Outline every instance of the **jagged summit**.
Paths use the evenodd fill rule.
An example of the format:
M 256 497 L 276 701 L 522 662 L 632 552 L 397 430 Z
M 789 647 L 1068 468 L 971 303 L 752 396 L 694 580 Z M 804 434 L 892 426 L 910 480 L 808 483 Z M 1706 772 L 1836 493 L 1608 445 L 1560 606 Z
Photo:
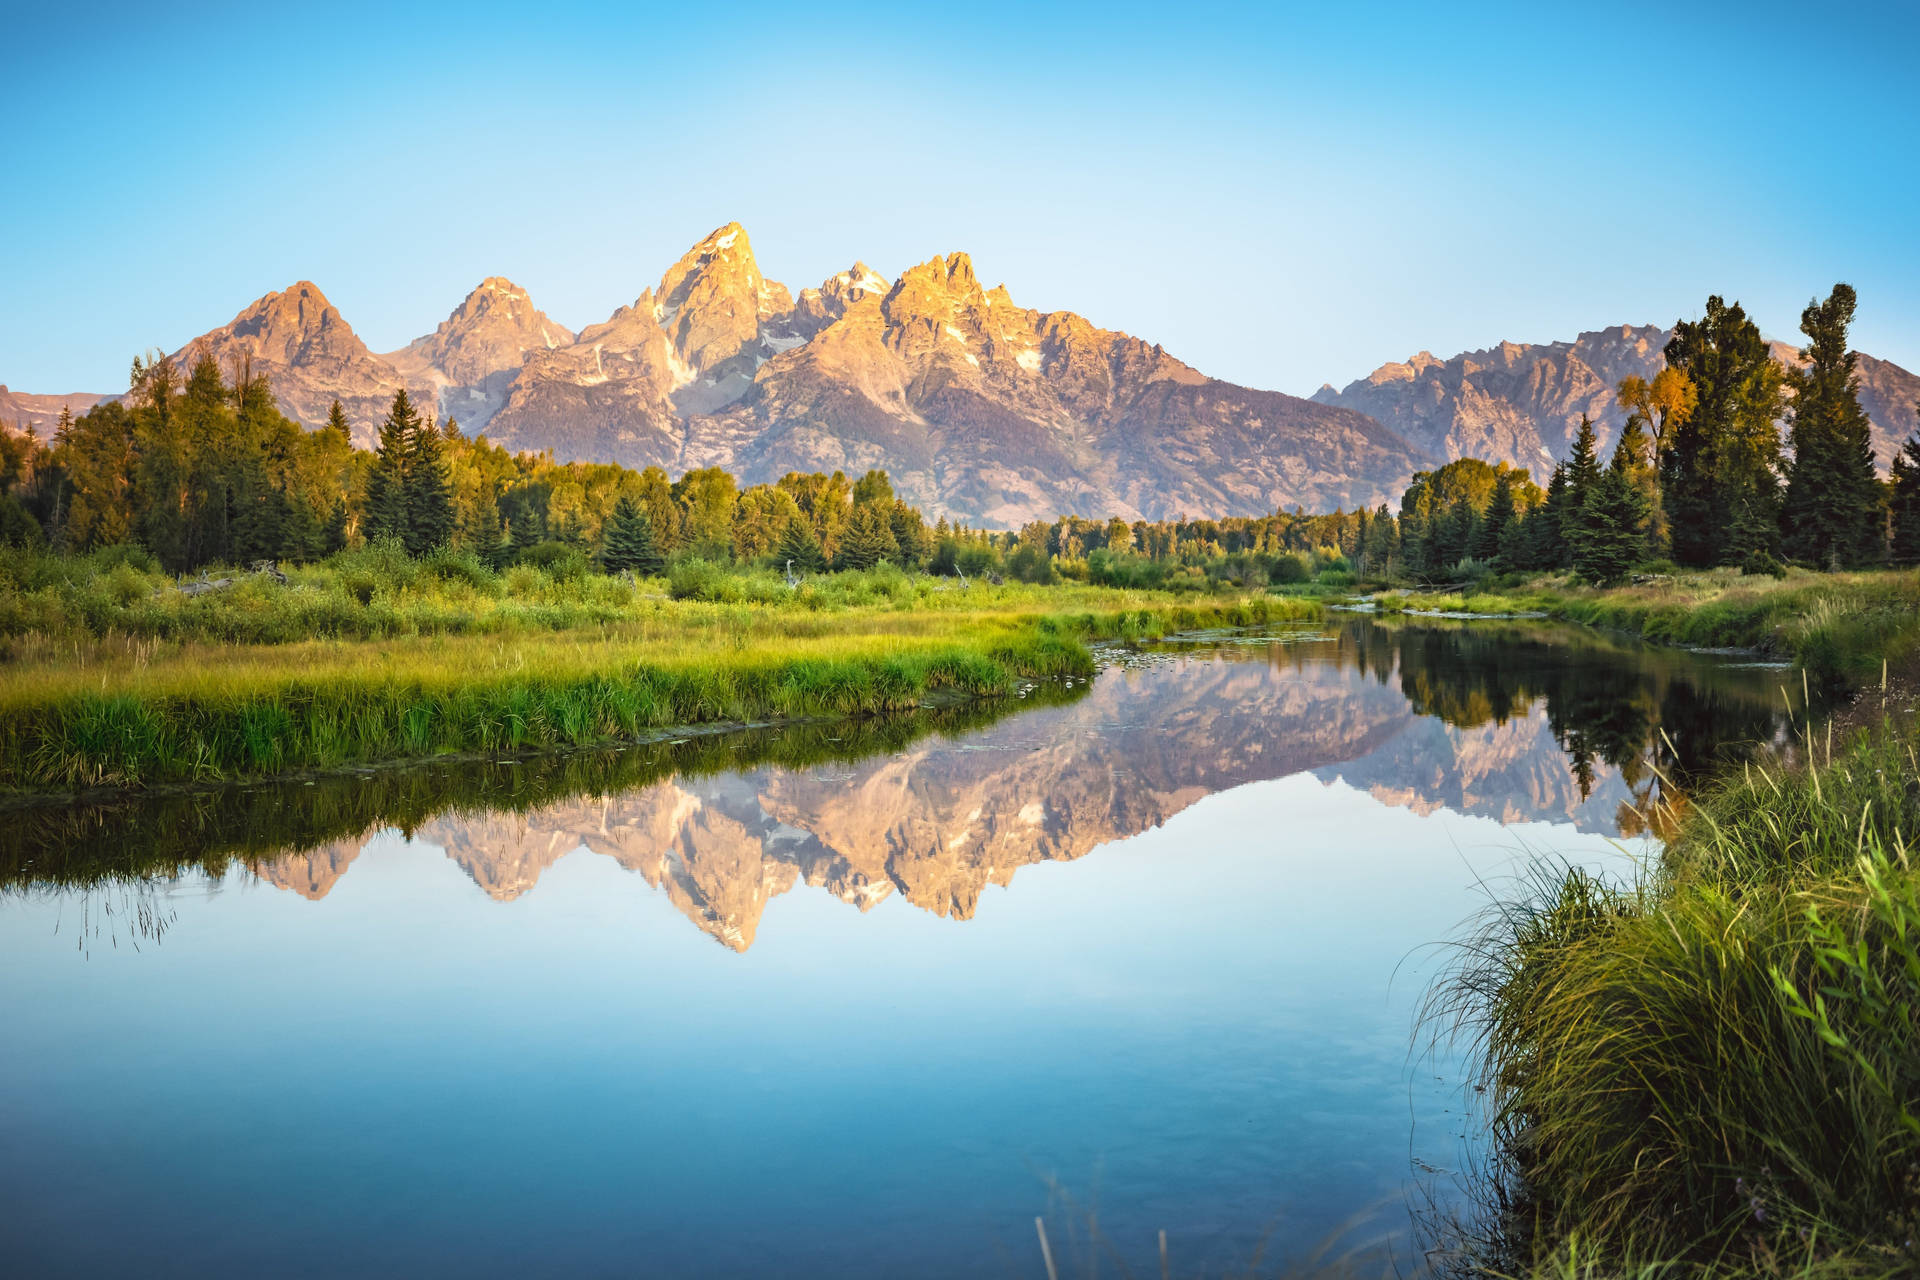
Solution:
M 525 364 L 529 352 L 571 345 L 576 335 L 538 310 L 525 290 L 503 277 L 492 276 L 482 281 L 434 332 L 385 357 L 406 375 L 427 377 L 442 388 L 443 410 L 456 410 L 461 406 L 445 404 L 448 389 L 484 388 L 489 379 L 512 374 Z
M 245 365 L 268 378 L 278 400 L 289 415 L 311 425 L 324 421 L 334 399 L 340 399 L 359 443 L 371 443 L 376 425 L 402 384 L 423 404 L 434 403 L 432 382 L 403 375 L 391 362 L 372 353 L 313 281 L 300 280 L 282 291 L 270 292 L 239 312 L 227 325 L 211 330 L 178 348 L 173 357 L 176 363 L 191 363 L 203 350 L 224 370 Z
M 1619 324 L 1579 334 L 1575 339 L 1538 343 L 1504 342 L 1442 360 L 1423 350 L 1405 362 L 1390 362 L 1337 391 L 1325 386 L 1313 395 L 1315 402 L 1349 408 L 1377 419 L 1428 452 L 1445 458 L 1472 457 L 1526 467 L 1539 479 L 1568 453 L 1583 415 L 1596 423 L 1601 449 L 1609 448 L 1625 418 L 1617 402 L 1617 386 L 1627 376 L 1651 377 L 1664 366 L 1664 348 L 1672 330 L 1656 325 Z M 1897 366 L 1862 354 L 1859 359 L 1860 399 L 1873 423 L 1873 451 L 1883 470 L 1915 424 L 1914 404 L 1920 401 L 1920 378 Z M 1787 364 L 1799 358 L 1797 347 L 1775 342 L 1774 358 Z

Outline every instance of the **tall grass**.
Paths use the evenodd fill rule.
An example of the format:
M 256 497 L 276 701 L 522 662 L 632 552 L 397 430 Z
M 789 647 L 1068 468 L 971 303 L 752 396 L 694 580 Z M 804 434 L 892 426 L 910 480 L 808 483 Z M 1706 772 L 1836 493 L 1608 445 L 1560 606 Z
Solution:
M 1257 622 L 1313 613 L 1312 605 L 1261 598 L 1174 603 L 1166 596 L 1098 589 L 934 590 L 910 583 L 911 601 L 823 611 L 792 605 L 655 599 L 602 626 L 255 644 L 168 642 L 125 636 L 19 639 L 0 691 L 0 789 L 70 789 L 215 781 L 435 755 L 516 753 L 624 740 L 667 726 L 867 714 L 908 709 L 930 700 L 1006 697 L 1022 682 L 1091 674 L 1090 638 L 1151 636 L 1173 627 Z M 897 591 L 906 576 L 881 573 L 836 589 Z
M 125 793 L 88 806 L 45 803 L 17 806 L 0 825 L 0 893 L 50 886 L 81 887 L 170 876 L 197 869 L 218 879 L 234 861 L 250 864 L 389 826 L 411 829 L 445 812 L 528 812 L 582 795 L 603 796 L 626 793 L 668 776 L 698 775 L 770 764 L 794 768 L 900 750 L 925 734 L 967 732 L 1034 701 L 1067 702 L 1085 695 L 1087 684 L 1037 684 L 1022 703 L 1006 700 L 966 703 L 840 722 L 817 722 L 703 733 L 682 731 L 629 747 L 354 770 L 306 780 Z
M 1920 820 L 1920 767 L 1911 742 L 1889 732 L 1862 737 L 1831 760 L 1814 740 L 1797 769 L 1748 767 L 1696 800 L 1659 864 L 1634 884 L 1608 884 L 1576 868 L 1541 874 L 1531 895 L 1494 912 L 1428 1010 L 1438 1026 L 1463 1032 L 1477 1048 L 1508 1218 L 1497 1231 L 1517 1269 L 1569 1275 L 1664 1274 L 1741 1275 L 1920 1275 L 1920 868 L 1911 859 Z

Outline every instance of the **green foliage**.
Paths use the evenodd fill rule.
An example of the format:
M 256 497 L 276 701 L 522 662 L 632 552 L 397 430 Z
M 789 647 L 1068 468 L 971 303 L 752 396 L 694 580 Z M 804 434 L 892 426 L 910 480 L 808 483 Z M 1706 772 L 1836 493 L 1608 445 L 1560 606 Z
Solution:
M 1786 1259 L 1855 1260 L 1871 1274 L 1874 1257 L 1903 1258 L 1915 1228 L 1920 1126 L 1911 1109 L 1920 1090 L 1920 872 L 1910 865 L 1910 836 L 1920 825 L 1914 746 L 1891 736 L 1861 739 L 1835 758 L 1809 733 L 1801 769 L 1748 768 L 1664 819 L 1676 828 L 1660 866 L 1639 884 L 1616 887 L 1577 869 L 1543 873 L 1531 899 L 1497 909 L 1431 1011 L 1473 1037 L 1508 1188 L 1518 1194 L 1520 1267 L 1538 1266 L 1578 1239 L 1610 1276 L 1637 1259 L 1687 1260 L 1711 1274 L 1794 1274 Z
M 360 528 L 368 544 L 393 540 L 405 545 L 410 529 L 408 487 L 413 438 L 419 426 L 418 417 L 403 386 L 397 391 L 390 410 L 380 426 L 374 461 L 367 478 Z
M 654 538 L 651 521 L 643 509 L 631 497 L 621 496 L 607 524 L 601 556 L 602 565 L 609 572 L 630 572 L 643 575 L 657 575 L 664 568 L 664 559 L 658 549 Z
M 776 562 L 784 569 L 788 568 L 797 573 L 816 572 L 824 568 L 824 555 L 810 522 L 798 516 L 788 520 L 773 551 Z
M 536 544 L 515 556 L 518 563 L 541 569 L 555 582 L 571 582 L 587 572 L 589 567 L 586 555 L 580 548 L 570 543 L 552 540 Z
M 222 617 L 250 621 L 298 600 L 306 620 L 331 609 L 338 631 L 384 627 L 408 642 L 365 647 L 305 646 L 299 652 L 228 650 L 212 665 L 190 652 L 161 667 L 114 660 L 112 680 L 43 662 L 31 683 L 15 682 L 0 698 L 0 788 L 138 785 L 264 775 L 442 753 L 494 753 L 629 740 L 642 731 L 674 725 L 903 710 L 931 696 L 998 697 L 1019 681 L 1091 674 L 1083 639 L 1126 632 L 1161 618 L 1166 626 L 1242 624 L 1310 612 L 1311 606 L 1255 598 L 1177 609 L 1164 597 L 1041 593 L 1025 587 L 964 591 L 887 566 L 791 588 L 768 571 L 741 573 L 689 558 L 675 566 L 675 602 L 642 599 L 624 584 L 575 568 L 559 579 L 527 563 L 513 567 L 495 589 L 472 552 L 444 551 L 417 561 L 392 541 L 345 555 L 328 573 L 359 580 L 336 595 L 258 581 L 195 602 L 180 622 L 211 633 Z M 128 567 L 132 590 L 122 591 L 118 571 L 88 578 L 84 590 L 138 596 L 129 608 L 151 608 L 157 582 Z M 70 571 L 69 559 L 0 552 L 0 572 Z M 475 629 L 512 620 L 510 645 L 488 638 L 423 639 L 437 625 Z M 1092 604 L 1086 611 L 1054 618 L 1043 609 L 1054 600 Z M 437 615 L 411 606 L 425 597 L 453 605 Z M 826 610 L 847 610 L 847 618 L 825 627 L 815 617 Z M 277 629 L 259 638 L 272 642 L 304 639 Z
M 444 439 L 432 420 L 417 422 L 408 438 L 404 488 L 406 519 L 405 543 L 411 555 L 422 556 L 452 541 L 455 525 L 455 517 L 444 455 Z M 404 388 L 397 395 L 405 396 Z
M 1897 562 L 1905 564 L 1920 563 L 1920 431 L 1916 431 L 1893 460 L 1890 500 L 1892 519 L 1892 555 Z
M 1781 514 L 1784 552 L 1804 562 L 1854 567 L 1880 560 L 1884 547 L 1883 499 L 1870 444 L 1871 423 L 1858 400 L 1856 358 L 1848 343 L 1848 332 L 1857 304 L 1855 291 L 1847 284 L 1837 284 L 1825 302 L 1812 301 L 1802 313 L 1801 328 L 1808 338 L 1804 366 L 1791 371 L 1793 452 Z
M 1711 296 L 1701 320 L 1679 322 L 1665 352 L 1669 365 L 1681 371 L 1697 390 L 1697 408 L 1676 427 L 1660 458 L 1660 481 L 1674 559 L 1687 567 L 1739 562 L 1754 550 L 1775 551 L 1778 535 L 1779 419 L 1782 375 L 1763 336 L 1737 303 L 1729 306 L 1718 296 Z
M 890 518 L 890 501 L 886 506 L 879 499 L 856 505 L 834 560 L 835 568 L 869 569 L 883 561 L 898 562 L 900 550 L 893 536 Z

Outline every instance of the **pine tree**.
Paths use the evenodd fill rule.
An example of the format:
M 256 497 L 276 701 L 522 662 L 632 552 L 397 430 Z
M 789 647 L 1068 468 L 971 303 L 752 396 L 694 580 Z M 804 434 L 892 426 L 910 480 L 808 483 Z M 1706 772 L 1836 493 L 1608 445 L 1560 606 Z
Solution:
M 407 530 L 406 543 L 410 555 L 421 556 L 451 542 L 456 524 L 456 517 L 444 451 L 444 437 L 430 418 L 418 424 L 411 437 L 406 481 Z
M 1779 441 L 1776 421 L 1779 415 L 1781 375 L 1766 341 L 1738 304 L 1728 305 L 1718 295 L 1709 297 L 1702 320 L 1679 322 L 1664 351 L 1668 362 L 1690 380 L 1698 394 L 1694 409 L 1663 444 L 1659 463 L 1662 499 L 1675 559 L 1686 566 L 1738 562 L 1754 557 L 1770 558 L 1777 531 Z
M 1907 441 L 1900 453 L 1895 455 L 1892 464 L 1891 502 L 1892 510 L 1892 556 L 1897 563 L 1909 565 L 1920 562 L 1920 431 L 1916 431 Z
M 1848 331 L 1857 303 L 1854 289 L 1838 283 L 1825 302 L 1811 301 L 1802 314 L 1801 327 L 1809 339 L 1805 367 L 1791 371 L 1793 456 L 1781 512 L 1784 551 L 1807 563 L 1854 566 L 1880 559 L 1882 551 L 1882 496 L 1871 451 L 1869 418 L 1859 404 L 1855 354 L 1848 348 Z
M 483 492 L 479 495 L 474 525 L 471 534 L 475 552 L 488 567 L 498 571 L 507 561 L 510 549 L 506 542 L 497 499 L 491 492 Z
M 344 549 L 347 544 L 347 535 L 349 516 L 344 500 L 336 499 L 322 532 L 321 545 L 323 554 L 330 555 Z
M 889 506 L 888 519 L 891 533 L 897 548 L 900 562 L 905 566 L 919 566 L 932 554 L 933 543 L 921 513 L 902 499 L 893 498 Z
M 1573 544 L 1574 567 L 1583 579 L 1602 585 L 1611 585 L 1623 580 L 1640 558 L 1644 549 L 1644 524 L 1650 511 L 1648 501 L 1633 481 L 1631 453 L 1616 448 L 1613 464 L 1591 482 L 1583 508 L 1578 541 Z
M 341 440 L 350 442 L 351 436 L 350 428 L 340 401 L 336 398 L 332 401 L 325 429 L 336 433 Z
M 1500 557 L 1503 538 L 1507 528 L 1515 519 L 1515 506 L 1511 470 L 1503 469 L 1499 472 L 1492 496 L 1475 532 L 1469 552 L 1476 561 L 1493 562 Z
M 1445 514 L 1435 517 L 1431 545 L 1430 572 L 1441 574 L 1450 572 L 1467 553 L 1473 539 L 1478 517 L 1467 494 L 1462 492 Z
M 1566 468 L 1565 505 L 1559 516 L 1559 534 L 1566 547 L 1567 562 L 1577 569 L 1582 560 L 1588 532 L 1587 523 L 1589 500 L 1596 491 L 1602 476 L 1602 469 L 1598 461 L 1596 432 L 1590 419 L 1583 415 Z
M 884 560 L 897 561 L 900 553 L 891 530 L 887 508 L 876 502 L 867 502 L 855 507 L 835 559 L 835 567 L 843 569 L 869 569 Z
M 1654 558 L 1667 554 L 1666 530 L 1661 522 L 1657 471 L 1649 459 L 1652 443 L 1640 417 L 1629 417 L 1616 444 L 1612 466 L 1622 469 L 1636 490 L 1641 493 L 1648 510 L 1645 532 L 1646 553 Z
M 824 559 L 818 539 L 814 535 L 810 522 L 803 516 L 795 516 L 788 521 L 772 551 L 777 564 L 784 569 L 789 567 L 795 572 L 817 572 L 823 567 Z
M 1516 514 L 1502 530 L 1497 551 L 1496 565 L 1503 573 L 1538 568 L 1534 560 L 1536 536 L 1533 525 L 1541 518 L 1541 509 L 1537 507 L 1526 512 Z
M 1567 466 L 1563 463 L 1556 466 L 1551 476 L 1544 503 L 1528 520 L 1531 553 L 1530 566 L 1537 569 L 1561 569 L 1570 565 L 1568 544 L 1563 530 L 1571 505 Z
M 509 522 L 510 552 L 517 559 L 546 538 L 544 512 L 534 505 L 530 498 L 522 494 Z
M 649 517 L 634 499 L 623 495 L 617 502 L 607 525 L 601 560 L 608 572 L 628 571 L 642 575 L 660 574 L 664 567 L 664 561 L 656 546 Z
M 408 472 L 414 434 L 420 423 L 404 387 L 397 391 L 392 405 L 379 430 L 374 463 L 367 480 L 361 527 L 363 535 L 369 543 L 390 539 L 406 541 L 409 530 L 408 505 Z

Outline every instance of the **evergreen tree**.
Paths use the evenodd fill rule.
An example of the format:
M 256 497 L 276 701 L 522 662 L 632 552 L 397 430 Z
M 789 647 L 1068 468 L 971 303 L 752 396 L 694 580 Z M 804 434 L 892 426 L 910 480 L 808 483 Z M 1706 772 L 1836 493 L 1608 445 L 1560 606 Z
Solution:
M 322 531 L 321 540 L 322 554 L 330 555 L 346 548 L 349 517 L 345 501 L 336 499 Z
M 1534 525 L 1541 517 L 1541 508 L 1537 507 L 1529 511 L 1516 514 L 1502 529 L 1497 550 L 1496 565 L 1503 573 L 1540 567 L 1534 561 L 1536 535 Z
M 1516 514 L 1511 471 L 1503 469 L 1499 474 L 1486 510 L 1475 531 L 1469 553 L 1474 559 L 1484 562 L 1492 562 L 1500 558 L 1503 539 Z
M 1450 572 L 1467 553 L 1473 539 L 1478 517 L 1468 496 L 1463 492 L 1445 514 L 1435 518 L 1431 550 L 1430 572 L 1441 574 Z
M 1399 530 L 1401 567 L 1403 574 L 1416 579 L 1424 579 L 1434 572 L 1432 493 L 1430 487 L 1420 486 L 1403 497 Z
M 608 521 L 601 561 L 609 572 L 629 571 L 642 575 L 660 574 L 664 567 L 664 561 L 656 546 L 649 517 L 634 499 L 623 495 L 618 501 Z
M 337 398 L 332 401 L 325 429 L 336 433 L 339 439 L 350 442 L 351 432 L 341 403 Z
M 1568 471 L 1565 463 L 1556 465 L 1547 488 L 1545 501 L 1528 519 L 1531 568 L 1551 570 L 1568 567 L 1570 563 L 1568 544 L 1563 530 L 1571 504 Z
M 1892 555 L 1897 564 L 1920 564 L 1920 431 L 1916 431 L 1893 460 L 1891 490 L 1892 522 Z
M 784 569 L 790 567 L 795 572 L 817 572 L 824 566 L 824 559 L 819 542 L 813 531 L 811 524 L 803 515 L 795 515 L 785 526 L 774 548 L 773 554 L 777 564 Z
M 511 550 L 505 539 L 497 498 L 490 492 L 482 492 L 478 497 L 472 536 L 475 552 L 488 567 L 497 571 L 505 565 Z
M 1645 501 L 1648 513 L 1644 537 L 1646 554 L 1654 558 L 1667 554 L 1666 530 L 1661 523 L 1657 472 L 1650 459 L 1652 444 L 1640 417 L 1629 417 L 1616 444 L 1612 466 L 1621 469 Z
M 1826 301 L 1811 301 L 1802 314 L 1801 328 L 1808 338 L 1804 367 L 1791 371 L 1793 455 L 1781 511 L 1783 547 L 1787 554 L 1807 563 L 1855 566 L 1881 558 L 1884 523 L 1881 493 L 1870 444 L 1871 423 L 1859 403 L 1855 354 L 1848 348 L 1848 330 L 1857 305 L 1855 291 L 1844 283 L 1836 285 Z
M 835 567 L 845 569 L 869 569 L 884 560 L 897 561 L 900 553 L 892 534 L 887 508 L 875 501 L 860 504 L 855 508 L 835 558 Z
M 1740 562 L 1754 555 L 1769 556 L 1777 532 L 1780 372 L 1763 337 L 1738 304 L 1728 305 L 1718 295 L 1710 297 L 1700 321 L 1680 321 L 1665 349 L 1666 360 L 1690 380 L 1696 391 L 1696 408 L 1671 431 L 1659 460 L 1662 499 L 1675 559 L 1688 566 Z
M 900 498 L 890 500 L 888 518 L 891 533 L 898 550 L 900 563 L 908 567 L 921 565 L 932 553 L 933 542 L 920 512 Z
M 1621 582 L 1639 560 L 1644 548 L 1644 525 L 1648 512 L 1648 503 L 1626 470 L 1611 466 L 1594 483 L 1584 506 L 1581 535 L 1573 550 L 1575 571 L 1584 579 L 1604 586 Z
M 516 559 L 546 539 L 544 513 L 523 493 L 509 521 L 510 551 Z
M 405 478 L 406 518 L 405 542 L 410 555 L 422 556 L 452 541 L 456 519 L 444 450 L 444 438 L 431 419 L 417 423 L 411 437 Z
M 368 475 L 361 524 L 363 535 L 369 543 L 389 539 L 406 541 L 409 531 L 408 494 L 408 474 L 413 437 L 420 422 L 404 387 L 397 391 L 391 408 L 380 426 L 373 465 Z
M 1567 464 L 1567 479 L 1571 506 L 1577 510 L 1584 506 L 1585 500 L 1601 477 L 1602 469 L 1597 457 L 1597 435 L 1591 419 L 1583 414 Z

